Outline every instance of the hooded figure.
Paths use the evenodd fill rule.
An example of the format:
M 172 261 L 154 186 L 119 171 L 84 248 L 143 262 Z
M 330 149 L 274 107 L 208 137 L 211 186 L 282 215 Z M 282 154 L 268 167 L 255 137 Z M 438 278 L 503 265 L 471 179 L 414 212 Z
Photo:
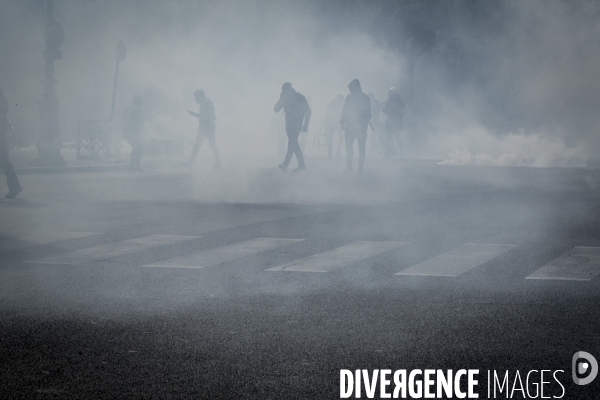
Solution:
M 9 110 L 9 104 L 2 89 L 0 89 L 0 167 L 6 176 L 9 192 L 4 198 L 10 199 L 14 198 L 22 191 L 22 187 L 20 185 L 16 174 L 9 160 L 9 153 L 6 141 L 6 138 L 9 125 L 7 118 L 8 108 Z
M 347 165 L 346 172 L 352 172 L 353 154 L 353 150 L 354 140 L 357 139 L 359 150 L 359 163 L 358 174 L 362 173 L 365 157 L 367 133 L 369 122 L 371 118 L 371 106 L 369 96 L 362 92 L 361 86 L 358 79 L 354 79 L 348 86 L 350 93 L 346 97 L 343 109 L 341 121 L 341 127 L 345 132 L 345 136 Z
M 385 155 L 387 158 L 396 154 L 394 138 L 398 146 L 401 157 L 404 157 L 403 143 L 401 137 L 401 133 L 403 122 L 403 118 L 406 112 L 406 107 L 400 95 L 398 88 L 392 87 L 389 92 L 388 100 L 384 104 L 382 110 L 387 116 L 385 123 L 385 126 L 387 134 L 387 142 L 385 151 Z
M 343 139 L 343 131 L 341 130 L 340 121 L 342 114 L 344 103 L 344 96 L 340 94 L 328 104 L 325 121 L 322 123 L 325 128 L 325 133 L 328 150 L 328 156 L 332 158 L 333 152 L 333 143 L 335 132 L 338 132 L 339 136 L 337 150 L 337 154 L 339 157 Z
M 373 128 L 373 133 L 370 138 L 371 146 L 370 151 L 370 155 L 377 153 L 381 154 L 386 145 L 387 141 L 387 136 L 385 130 L 380 122 L 381 103 L 376 99 L 373 92 L 369 92 L 368 95 L 370 99 L 371 103 L 371 110 L 372 116 L 371 121 L 371 125 Z
M 278 112 L 283 108 L 285 115 L 286 129 L 286 133 L 288 137 L 288 147 L 284 162 L 278 166 L 285 173 L 294 153 L 295 154 L 299 165 L 295 171 L 302 171 L 306 169 L 304 160 L 298 139 L 301 131 L 306 133 L 310 121 L 311 111 L 305 96 L 295 91 L 290 83 L 287 82 L 282 85 L 282 91 L 278 100 L 274 107 L 274 112 Z

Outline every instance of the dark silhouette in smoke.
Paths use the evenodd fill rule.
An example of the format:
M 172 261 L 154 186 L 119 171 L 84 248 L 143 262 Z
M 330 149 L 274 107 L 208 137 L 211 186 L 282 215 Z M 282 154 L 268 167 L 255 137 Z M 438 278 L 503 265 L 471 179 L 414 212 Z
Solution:
M 340 151 L 343 141 L 343 132 L 341 128 L 340 122 L 342 114 L 344 102 L 344 96 L 340 93 L 336 98 L 329 102 L 326 113 L 325 119 L 323 123 L 328 150 L 328 157 L 332 157 L 333 153 L 333 145 L 335 133 L 338 132 L 338 138 L 337 155 L 340 156 Z
M 365 158 L 366 149 L 367 131 L 371 117 L 371 108 L 369 96 L 362 92 L 362 88 L 358 79 L 354 79 L 348 86 L 350 93 L 346 96 L 340 124 L 345 133 L 347 165 L 346 172 L 352 172 L 354 140 L 357 140 L 359 149 L 359 157 L 357 173 L 362 174 Z
M 288 149 L 283 163 L 278 166 L 284 173 L 288 167 L 292 157 L 295 153 L 298 162 L 298 166 L 295 171 L 304 171 L 306 167 L 298 139 L 301 131 L 307 132 L 311 116 L 311 111 L 305 96 L 295 91 L 290 83 L 287 82 L 282 85 L 282 91 L 279 99 L 274 107 L 274 112 L 278 112 L 283 108 L 285 113 L 286 127 L 286 131 L 288 138 Z
M 143 155 L 143 149 L 141 135 L 144 125 L 144 116 L 141 108 L 143 100 L 138 94 L 132 100 L 131 105 L 124 110 L 123 119 L 123 129 L 124 137 L 132 147 L 130 166 L 130 169 L 134 171 L 142 171 L 141 166 L 141 159 Z
M 188 110 L 189 114 L 199 119 L 199 124 L 196 139 L 189 161 L 181 164 L 187 167 L 191 168 L 202 144 L 206 138 L 208 141 L 213 153 L 215 160 L 214 169 L 219 169 L 221 166 L 219 152 L 215 138 L 215 122 L 216 118 L 213 101 L 206 97 L 205 92 L 201 89 L 197 89 L 194 93 L 196 102 L 199 106 L 199 112 L 197 113 Z
M 9 126 L 7 116 L 9 105 L 2 89 L 0 87 L 0 167 L 6 176 L 9 192 L 4 198 L 10 199 L 14 198 L 23 190 L 19 182 L 16 173 L 9 160 L 9 154 L 6 137 Z
M 373 155 L 377 153 L 381 154 L 385 147 L 386 141 L 385 142 L 386 135 L 382 126 L 380 122 L 381 104 L 375 97 L 374 92 L 369 92 L 368 95 L 370 99 L 371 105 L 371 124 L 373 131 L 373 133 L 370 140 L 371 144 L 371 148 L 370 155 Z
M 404 148 L 401 133 L 403 122 L 403 118 L 405 114 L 406 110 L 405 104 L 401 97 L 398 88 L 392 87 L 389 92 L 388 100 L 384 104 L 382 110 L 387 116 L 385 123 L 385 126 L 387 134 L 387 142 L 385 151 L 385 155 L 387 158 L 396 154 L 395 146 L 397 144 L 401 158 L 404 157 Z

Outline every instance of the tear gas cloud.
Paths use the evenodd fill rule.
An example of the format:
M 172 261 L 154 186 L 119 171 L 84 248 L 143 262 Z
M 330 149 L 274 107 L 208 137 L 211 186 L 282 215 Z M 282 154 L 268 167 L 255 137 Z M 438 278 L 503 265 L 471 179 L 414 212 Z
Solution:
M 121 38 L 127 45 L 127 60 L 121 65 L 116 111 L 117 119 L 136 93 L 143 97 L 148 137 L 193 140 L 197 122 L 185 112 L 196 107 L 192 91 L 202 87 L 215 104 L 217 119 L 217 137 L 222 154 L 236 155 L 239 164 L 276 156 L 276 138 L 269 125 L 282 83 L 290 80 L 296 89 L 309 98 L 313 112 L 310 134 L 317 133 L 329 101 L 340 93 L 347 94 L 347 83 L 359 77 L 365 92 L 373 91 L 380 101 L 385 101 L 390 86 L 400 86 L 408 107 L 404 130 L 409 158 L 438 158 L 448 164 L 563 166 L 583 165 L 588 158 L 596 158 L 599 148 L 597 107 L 599 103 L 598 1 L 471 2 L 466 0 L 413 2 L 222 1 L 91 1 L 55 0 L 54 14 L 65 30 L 62 60 L 55 62 L 62 141 L 75 141 L 77 119 L 106 119 L 110 112 L 115 46 Z M 0 16 L 0 83 L 11 103 L 11 121 L 21 136 L 19 145 L 34 145 L 40 128 L 37 102 L 42 92 L 45 2 L 39 0 L 3 1 Z M 409 56 L 417 41 L 415 33 L 425 29 L 435 33 L 435 44 L 418 58 L 414 71 L 414 95 L 410 94 Z

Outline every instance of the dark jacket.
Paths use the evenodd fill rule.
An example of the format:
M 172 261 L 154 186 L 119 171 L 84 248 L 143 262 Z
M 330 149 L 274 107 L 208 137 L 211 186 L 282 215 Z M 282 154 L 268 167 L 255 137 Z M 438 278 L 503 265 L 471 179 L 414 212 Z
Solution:
M 308 127 L 311 115 L 311 111 L 305 96 L 292 89 L 288 92 L 282 92 L 279 101 L 275 104 L 274 109 L 275 112 L 279 112 L 283 108 L 285 113 L 286 127 L 286 131 L 289 133 L 300 133 L 303 127 Z
M 203 128 L 212 128 L 214 129 L 216 117 L 215 112 L 214 106 L 213 102 L 209 99 L 205 97 L 199 105 L 199 110 L 198 114 L 199 122 L 199 126 Z
M 382 111 L 387 114 L 386 125 L 393 125 L 398 127 L 402 127 L 402 120 L 405 113 L 405 104 L 399 95 L 390 94 L 389 98 L 384 104 Z
M 367 132 L 369 122 L 371 118 L 371 106 L 369 96 L 363 93 L 358 79 L 354 79 L 348 86 L 350 91 L 345 100 L 341 121 L 342 129 L 356 131 L 363 133 Z

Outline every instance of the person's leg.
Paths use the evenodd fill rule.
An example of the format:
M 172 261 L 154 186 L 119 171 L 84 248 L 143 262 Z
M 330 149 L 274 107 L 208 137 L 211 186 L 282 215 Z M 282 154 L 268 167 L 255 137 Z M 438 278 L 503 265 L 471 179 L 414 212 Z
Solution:
M 298 164 L 297 170 L 302 170 L 306 169 L 305 160 L 304 161 L 302 150 L 299 143 L 298 144 L 298 140 L 296 140 L 294 144 L 295 149 L 294 149 L 296 157 Z
M 388 158 L 393 156 L 397 153 L 396 152 L 394 141 L 394 135 L 393 128 L 387 125 L 386 126 L 386 142 L 385 157 Z
M 130 169 L 135 170 L 140 169 L 141 159 L 141 140 L 139 136 L 131 135 L 126 139 L 132 148 L 130 160 Z
M 367 134 L 366 132 L 362 133 L 361 131 L 361 134 L 357 136 L 357 139 L 359 151 L 359 159 L 358 163 L 359 171 L 362 171 L 364 164 L 366 152 L 366 148 Z
M 18 180 L 16 173 L 9 160 L 9 154 L 8 149 L 6 145 L 6 139 L 5 135 L 0 134 L 0 168 L 4 173 L 6 177 L 7 185 L 9 189 L 9 193 L 4 197 L 8 198 L 12 198 L 16 197 L 18 193 L 22 192 L 22 188 Z
M 385 155 L 387 150 L 387 134 L 385 128 L 382 123 L 378 123 L 374 126 L 377 131 L 375 132 L 378 139 L 379 146 L 381 150 L 379 154 Z
M 352 131 L 347 129 L 346 131 L 345 138 L 346 152 L 347 166 L 346 170 L 350 171 L 352 170 L 353 158 L 353 147 L 356 136 Z
M 283 163 L 279 166 L 281 170 L 286 170 L 290 162 L 295 150 L 294 141 L 297 145 L 298 139 L 297 135 L 289 134 L 291 133 L 287 132 L 288 141 L 288 145 L 286 154 Z
M 213 132 L 207 135 L 207 139 L 212 150 L 215 159 L 215 163 L 214 168 L 221 168 L 219 151 L 216 143 L 214 130 Z
M 402 139 L 401 134 L 401 130 L 399 129 L 398 128 L 395 132 L 394 136 L 396 140 L 398 146 L 399 152 L 401 158 L 404 158 L 404 148 Z
M 196 138 L 194 146 L 188 162 L 183 165 L 190 167 L 193 165 L 193 164 L 198 154 L 200 148 L 202 144 L 206 137 L 206 133 L 199 129 L 198 129 Z

